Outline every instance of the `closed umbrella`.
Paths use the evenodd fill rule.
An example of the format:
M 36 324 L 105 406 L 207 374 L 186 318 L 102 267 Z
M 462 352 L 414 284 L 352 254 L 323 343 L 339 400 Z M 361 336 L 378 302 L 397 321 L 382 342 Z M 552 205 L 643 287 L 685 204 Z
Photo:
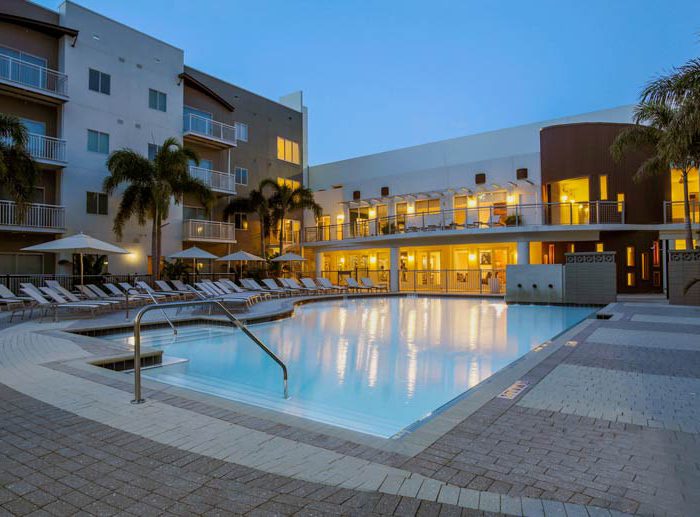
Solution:
M 260 257 L 242 250 L 241 251 L 235 252 L 223 257 L 216 260 L 220 261 L 235 262 L 240 262 L 240 274 L 242 277 L 242 267 L 244 262 L 246 263 L 250 261 L 253 262 L 265 262 L 265 258 Z
M 128 250 L 107 242 L 103 241 L 82 233 L 48 242 L 23 248 L 22 251 L 33 251 L 53 253 L 58 252 L 67 252 L 78 253 L 80 256 L 80 270 L 81 284 L 83 284 L 83 254 L 130 254 Z
M 217 259 L 217 256 L 199 248 L 195 246 L 170 255 L 167 257 L 173 259 L 193 259 L 193 271 L 196 275 L 196 259 Z

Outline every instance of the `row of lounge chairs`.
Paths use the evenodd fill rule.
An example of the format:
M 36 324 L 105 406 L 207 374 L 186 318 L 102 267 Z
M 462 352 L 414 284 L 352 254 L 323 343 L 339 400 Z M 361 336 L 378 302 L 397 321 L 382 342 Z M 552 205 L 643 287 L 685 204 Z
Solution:
M 51 313 L 55 321 L 59 311 L 70 312 L 88 312 L 93 316 L 101 312 L 144 304 L 181 300 L 195 297 L 219 300 L 245 309 L 258 302 L 277 297 L 313 295 L 353 292 L 377 292 L 387 288 L 376 285 L 368 278 L 362 278 L 361 283 L 352 278 L 347 279 L 347 286 L 334 285 L 327 278 L 301 278 L 299 283 L 296 279 L 274 278 L 263 279 L 261 284 L 253 278 L 240 279 L 240 286 L 231 280 L 223 279 L 216 281 L 206 280 L 191 286 L 177 280 L 155 280 L 156 289 L 143 281 L 136 281 L 134 286 L 126 282 L 115 283 L 76 285 L 76 292 L 71 292 L 55 280 L 47 280 L 42 288 L 30 283 L 19 284 L 22 295 L 17 295 L 4 285 L 0 283 L 0 305 L 4 305 L 11 312 L 10 321 L 19 313 L 22 319 L 28 311 L 31 318 L 35 310 L 45 316 Z

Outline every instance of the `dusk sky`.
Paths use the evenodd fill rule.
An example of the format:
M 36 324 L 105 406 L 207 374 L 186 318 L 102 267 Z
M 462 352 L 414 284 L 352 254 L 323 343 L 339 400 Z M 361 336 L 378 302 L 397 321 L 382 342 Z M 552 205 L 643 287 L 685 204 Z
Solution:
M 185 63 L 272 99 L 301 88 L 310 112 L 309 161 L 314 164 L 567 115 L 634 103 L 642 85 L 653 76 L 700 54 L 700 4 L 697 0 L 475 1 L 427 1 L 255 0 L 251 1 L 203 0 L 82 0 L 78 3 L 185 50 Z M 37 3 L 56 9 L 59 3 L 55 0 L 42 0 Z

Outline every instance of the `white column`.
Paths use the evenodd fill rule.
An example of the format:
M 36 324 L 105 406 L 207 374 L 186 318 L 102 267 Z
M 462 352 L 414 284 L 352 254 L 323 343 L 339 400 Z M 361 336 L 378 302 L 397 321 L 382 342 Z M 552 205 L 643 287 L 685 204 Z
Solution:
M 517 241 L 517 265 L 525 265 L 529 264 L 529 241 Z
M 399 248 L 395 246 L 390 248 L 390 291 L 395 292 L 399 292 L 399 273 L 400 275 L 399 266 Z
M 318 277 L 322 276 L 321 271 L 322 271 L 323 259 L 323 255 L 321 252 L 317 251 L 315 253 L 315 276 Z

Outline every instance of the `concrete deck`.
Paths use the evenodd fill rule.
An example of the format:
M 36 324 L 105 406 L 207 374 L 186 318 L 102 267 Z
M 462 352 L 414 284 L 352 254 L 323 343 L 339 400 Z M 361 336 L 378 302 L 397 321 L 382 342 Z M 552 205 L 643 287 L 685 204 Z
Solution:
M 90 360 L 115 351 L 103 340 L 63 332 L 80 327 L 98 328 L 125 321 L 123 312 L 92 320 L 32 321 L 5 326 L 0 335 L 0 514 L 111 515 L 192 514 L 266 514 L 448 515 L 494 513 L 514 515 L 617 515 L 621 513 L 691 515 L 700 507 L 700 451 L 698 418 L 700 410 L 700 309 L 641 303 L 615 303 L 601 311 L 613 316 L 611 320 L 587 320 L 489 379 L 435 419 L 399 439 L 387 440 L 350 432 L 150 381 L 144 382 L 145 405 L 131 405 L 131 377 L 87 364 Z M 290 311 L 294 301 L 283 298 L 255 306 L 246 317 L 270 317 Z M 513 400 L 496 396 L 517 379 L 529 383 Z

